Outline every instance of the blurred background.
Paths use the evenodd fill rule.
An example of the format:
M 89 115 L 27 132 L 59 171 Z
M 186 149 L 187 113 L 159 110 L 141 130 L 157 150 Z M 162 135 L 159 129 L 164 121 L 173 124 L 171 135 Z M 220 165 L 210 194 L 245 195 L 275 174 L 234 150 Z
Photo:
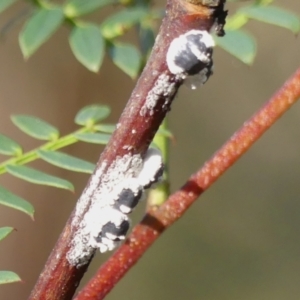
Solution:
M 173 300 L 188 299 L 214 300 L 219 299 L 267 300 L 300 299 L 300 133 L 300 104 L 296 104 L 219 180 L 204 194 L 175 225 L 165 232 L 162 236 L 105 299 L 112 300 L 123 298 L 148 300 L 153 299 Z M 171 130 L 177 139 L 170 147 L 170 178 L 172 192 L 177 189 L 256 111 L 268 100 L 300 64 L 300 39 L 288 31 L 274 26 L 252 21 L 246 27 L 257 39 L 258 55 L 252 67 L 246 66 L 219 48 L 214 51 L 215 73 L 204 87 L 195 91 L 182 87 L 168 117 Z M 108 121 L 115 124 L 130 95 L 135 83 L 106 58 L 99 74 L 92 74 L 75 60 L 68 44 L 68 28 L 62 28 L 25 63 L 17 42 L 20 24 L 6 35 L 0 42 L 0 131 L 19 142 L 27 151 L 41 144 L 19 131 L 11 122 L 9 116 L 13 114 L 28 114 L 37 116 L 60 128 L 63 135 L 76 129 L 73 119 L 77 111 L 87 104 L 98 103 L 111 105 L 113 112 Z M 0 243 L 0 270 L 13 270 L 20 275 L 24 282 L 0 286 L 0 299 L 14 300 L 27 298 L 54 244 L 88 179 L 87 175 L 71 173 L 38 161 L 31 165 L 72 181 L 76 188 L 75 194 L 62 190 L 29 184 L 8 175 L 0 176 L 0 184 L 31 202 L 36 210 L 34 222 L 25 214 L 0 206 L 0 226 L 13 226 L 17 230 Z M 94 145 L 79 143 L 63 151 L 96 163 L 103 147 Z M 83 281 L 83 285 L 110 254 L 104 255 L 97 254 Z M 0 28 L 24 6 L 21 2 L 0 16 Z M 298 1 L 282 0 L 274 3 L 300 14 L 300 7 Z M 133 224 L 140 220 L 145 209 L 145 201 L 133 214 Z M 103 15 L 93 14 L 94 21 Z M 166 4 L 160 1 L 157 5 L 162 7 Z

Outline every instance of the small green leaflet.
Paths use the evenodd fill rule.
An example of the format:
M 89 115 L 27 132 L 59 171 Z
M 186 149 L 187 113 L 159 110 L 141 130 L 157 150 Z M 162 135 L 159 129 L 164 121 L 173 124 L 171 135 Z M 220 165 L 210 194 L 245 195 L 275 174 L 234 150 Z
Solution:
M 14 229 L 13 227 L 1 227 L 0 230 L 0 241 L 2 240 L 11 233 Z
M 4 284 L 16 282 L 20 282 L 21 280 L 21 279 L 16 273 L 9 271 L 0 271 L 0 284 Z
M 0 3 L 0 13 L 2 12 L 14 3 L 17 1 L 15 0 L 1 0 Z
M 142 59 L 140 52 L 138 51 L 136 47 L 130 44 L 121 43 L 117 42 L 119 43 L 113 43 L 110 45 L 108 53 L 115 65 L 117 66 L 128 75 L 133 79 L 135 79 L 139 73 L 141 65 Z
M 22 154 L 22 147 L 17 143 L 13 140 L 9 138 L 4 135 L 0 134 L 0 153 L 6 155 L 18 155 Z
M 78 133 L 74 135 L 78 140 L 90 143 L 100 144 L 105 145 L 107 144 L 111 136 L 110 134 L 98 133 Z
M 23 212 L 27 214 L 33 219 L 34 212 L 34 208 L 33 207 L 30 203 L 16 195 L 12 194 L 11 192 L 0 186 L 0 204 L 4 205 Z
M 86 68 L 93 72 L 98 72 L 102 63 L 105 51 L 105 42 L 103 38 L 100 30 L 97 26 L 89 24 L 76 24 L 73 28 L 69 38 L 69 41 L 72 51 L 79 62 L 83 64 Z
M 95 165 L 89 162 L 72 156 L 61 152 L 56 151 L 38 150 L 37 152 L 40 158 L 41 158 L 49 163 L 62 168 L 65 169 L 78 172 L 87 173 L 91 174 L 94 170 L 95 169 Z
M 74 186 L 68 181 L 42 172 L 28 167 L 26 166 L 20 166 L 8 165 L 7 164 L 6 169 L 8 173 L 14 176 L 32 183 L 50 186 L 65 189 L 72 191 L 74 191 Z
M 59 133 L 58 129 L 46 122 L 38 118 L 30 116 L 24 115 L 15 115 L 11 117 L 12 122 L 22 131 L 34 138 L 42 140 L 55 140 L 59 137 Z
M 112 39 L 123 34 L 134 25 L 138 23 L 144 19 L 148 14 L 148 12 L 147 8 L 143 8 L 140 7 L 136 8 L 125 9 L 119 12 L 108 17 L 101 25 L 101 30 L 104 37 L 108 39 Z
M 167 129 L 161 128 L 159 128 L 157 134 L 159 136 L 165 137 L 168 138 L 173 139 L 174 137 L 173 133 Z
M 31 56 L 45 41 L 49 39 L 52 34 L 58 29 L 64 20 L 64 14 L 62 8 L 39 8 L 33 15 L 25 24 L 20 33 L 19 38 L 19 43 L 24 57 L 27 58 Z
M 141 22 L 140 26 L 139 27 L 139 33 L 138 31 L 139 37 L 139 43 L 141 51 L 143 54 L 144 55 L 148 55 L 152 49 L 153 46 L 155 41 L 155 33 L 154 31 L 152 22 Z
M 100 125 L 95 125 L 94 129 L 95 128 L 98 131 L 105 133 L 111 133 L 109 134 L 113 133 L 116 128 L 116 126 L 111 124 L 98 124 Z
M 93 12 L 97 9 L 98 9 L 109 4 L 117 3 L 117 1 L 115 0 L 69 0 L 66 4 L 64 8 L 64 11 L 66 15 L 70 18 L 78 17 L 79 16 Z
M 246 64 L 252 64 L 256 54 L 256 43 L 254 38 L 249 34 L 244 31 L 240 30 L 226 30 L 226 35 L 223 37 L 214 37 L 216 44 Z
M 235 30 L 240 28 L 245 25 L 248 21 L 248 18 L 243 14 L 242 14 L 237 13 L 232 16 L 226 18 L 226 21 L 225 32 L 227 32 L 227 30 Z
M 97 122 L 101 121 L 109 116 L 111 111 L 110 107 L 106 105 L 102 105 L 95 104 L 91 105 L 90 105 L 83 108 L 76 114 L 75 119 L 75 123 L 79 125 L 86 126 L 95 124 Z
M 249 18 L 255 19 L 262 22 L 271 24 L 279 26 L 290 30 L 294 33 L 298 33 L 300 30 L 300 20 L 298 16 L 293 13 L 274 6 L 260 6 L 256 5 L 254 6 L 249 6 L 241 8 L 238 12 L 245 15 Z

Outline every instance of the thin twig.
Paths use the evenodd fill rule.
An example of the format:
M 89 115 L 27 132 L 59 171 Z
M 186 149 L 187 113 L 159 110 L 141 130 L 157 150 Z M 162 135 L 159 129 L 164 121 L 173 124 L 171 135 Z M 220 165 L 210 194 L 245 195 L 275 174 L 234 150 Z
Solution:
M 300 96 L 300 67 L 296 72 L 270 100 L 270 101 L 249 120 L 243 126 L 240 130 L 236 132 L 224 146 L 209 160 L 205 164 L 198 172 L 191 176 L 182 188 L 170 196 L 168 200 L 160 207 L 151 207 L 139 225 L 135 226 L 131 234 L 125 242 L 109 259 L 97 272 L 95 276 L 91 279 L 74 300 L 100 300 L 104 298 L 114 286 L 141 257 L 152 244 L 162 233 L 167 228 L 180 218 L 196 199 L 207 189 L 229 168 L 260 138 L 262 134 L 292 106 L 297 101 Z

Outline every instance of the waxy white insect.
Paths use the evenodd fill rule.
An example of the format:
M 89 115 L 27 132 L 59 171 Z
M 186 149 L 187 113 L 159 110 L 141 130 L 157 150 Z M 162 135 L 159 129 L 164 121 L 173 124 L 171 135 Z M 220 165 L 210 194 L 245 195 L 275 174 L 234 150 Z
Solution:
M 212 35 L 208 32 L 204 30 L 191 30 L 174 39 L 170 44 L 166 57 L 167 64 L 169 69 L 172 74 L 181 76 L 182 79 L 184 79 L 196 76 L 195 82 L 190 85 L 194 89 L 197 84 L 204 84 L 212 73 L 213 63 L 212 57 L 213 49 L 215 44 Z
M 145 190 L 158 181 L 159 181 L 163 173 L 164 167 L 161 154 L 159 150 L 150 148 L 143 159 L 139 154 L 134 155 L 128 154 L 117 158 L 106 171 L 102 178 L 101 182 L 97 184 L 102 172 L 105 168 L 107 162 L 103 162 L 103 168 L 99 168 L 92 177 L 89 185 L 81 197 L 77 205 L 74 220 L 79 223 L 76 230 L 70 249 L 67 255 L 68 260 L 72 265 L 81 266 L 88 262 L 95 249 L 99 249 L 101 253 L 115 249 L 124 238 L 130 226 L 130 220 L 127 215 L 131 212 L 141 199 Z M 88 199 L 91 199 L 91 205 L 80 222 L 76 216 L 82 214 L 82 210 L 86 207 Z

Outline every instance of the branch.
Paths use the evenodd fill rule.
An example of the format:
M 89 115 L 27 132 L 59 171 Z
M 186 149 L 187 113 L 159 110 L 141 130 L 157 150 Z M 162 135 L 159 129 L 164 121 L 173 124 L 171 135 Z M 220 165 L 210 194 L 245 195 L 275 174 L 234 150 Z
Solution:
M 300 96 L 300 68 L 269 101 L 264 107 L 260 110 L 237 131 L 221 149 L 215 153 L 213 157 L 205 163 L 203 167 L 191 177 L 180 190 L 171 195 L 167 201 L 159 207 L 150 207 L 142 221 L 133 230 L 131 234 L 125 242 L 109 259 L 97 272 L 95 276 L 91 279 L 75 299 L 78 300 L 100 300 L 104 298 L 114 286 L 139 259 L 158 237 L 170 226 L 185 213 L 185 212 L 198 197 L 207 189 L 229 168 L 265 133 L 271 125 L 297 101 Z
M 29 299 L 70 299 L 74 293 L 95 252 L 95 248 L 91 245 L 89 240 L 91 232 L 104 215 L 97 209 L 112 200 L 115 182 L 123 182 L 127 177 L 128 172 L 134 172 L 134 161 L 142 159 L 159 126 L 170 109 L 171 104 L 180 86 L 186 77 L 183 73 L 171 72 L 166 60 L 167 52 L 172 41 L 178 37 L 192 30 L 201 30 L 207 32 L 214 30 L 221 36 L 226 15 L 224 11 L 224 4 L 226 0 L 201 0 L 188 2 L 183 0 L 168 0 L 166 15 L 163 21 L 150 58 L 122 114 L 117 127 L 109 143 L 101 155 L 96 168 L 80 198 L 75 209 L 72 213 L 31 294 Z M 204 71 L 204 80 L 208 77 L 210 69 L 203 62 L 201 66 Z M 87 223 L 94 224 L 92 228 L 87 226 Z M 184 68 L 183 71 L 191 71 Z M 108 190 L 113 192 L 107 193 Z

